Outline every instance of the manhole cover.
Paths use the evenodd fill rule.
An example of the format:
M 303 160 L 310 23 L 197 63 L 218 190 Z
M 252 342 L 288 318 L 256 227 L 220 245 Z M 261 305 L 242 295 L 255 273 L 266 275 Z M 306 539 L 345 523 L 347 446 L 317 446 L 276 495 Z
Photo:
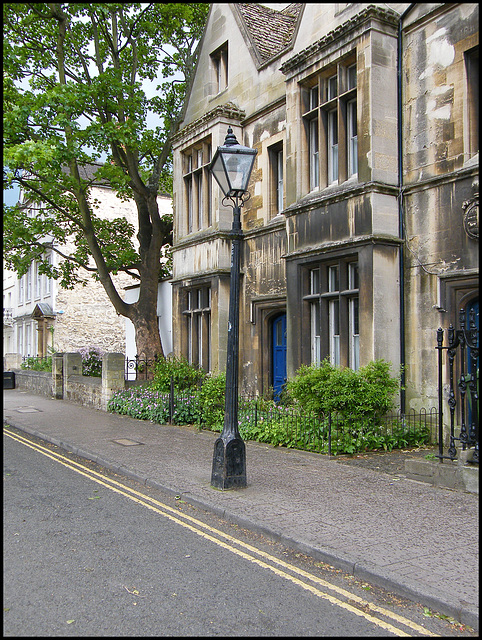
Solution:
M 131 439 L 126 438 L 122 438 L 117 440 L 113 440 L 113 442 L 119 444 L 123 446 L 130 446 L 139 445 L 143 444 L 143 443 L 131 440 Z
M 22 413 L 27 413 L 37 412 L 41 411 L 37 409 L 32 407 L 25 407 L 23 408 L 17 408 L 16 411 Z

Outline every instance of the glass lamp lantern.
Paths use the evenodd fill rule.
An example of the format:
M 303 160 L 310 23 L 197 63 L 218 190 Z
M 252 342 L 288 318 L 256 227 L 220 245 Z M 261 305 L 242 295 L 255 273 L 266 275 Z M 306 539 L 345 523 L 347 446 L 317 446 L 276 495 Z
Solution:
M 257 151 L 258 150 L 243 146 L 238 143 L 231 127 L 229 127 L 228 132 L 226 136 L 224 145 L 218 147 L 210 164 L 209 168 L 219 186 L 226 197 L 238 197 L 246 192 Z

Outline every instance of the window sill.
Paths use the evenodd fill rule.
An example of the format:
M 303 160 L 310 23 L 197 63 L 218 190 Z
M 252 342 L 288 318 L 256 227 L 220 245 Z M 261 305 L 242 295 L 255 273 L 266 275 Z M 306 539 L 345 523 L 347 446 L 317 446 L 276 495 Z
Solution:
M 226 86 L 226 87 L 214 94 L 211 94 L 208 99 L 210 101 L 217 99 L 218 97 L 227 92 L 228 88 L 228 86 Z
M 469 168 L 473 166 L 477 166 L 479 163 L 479 152 L 476 152 L 475 154 L 471 156 L 468 160 L 464 162 L 463 166 L 464 170 L 465 168 Z

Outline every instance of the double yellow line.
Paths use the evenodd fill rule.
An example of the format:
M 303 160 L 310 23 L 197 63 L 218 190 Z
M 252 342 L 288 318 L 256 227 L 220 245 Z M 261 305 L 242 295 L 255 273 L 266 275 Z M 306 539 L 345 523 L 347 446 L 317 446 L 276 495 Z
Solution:
M 385 620 L 373 614 L 377 614 L 409 629 L 419 634 L 435 637 L 438 636 L 420 625 L 396 613 L 370 602 L 347 590 L 332 584 L 324 580 L 229 535 L 146 495 L 92 470 L 87 467 L 15 433 L 4 427 L 4 434 L 18 442 L 109 489 L 139 504 L 189 530 L 207 540 L 263 568 L 268 570 L 319 597 L 358 616 L 395 635 L 410 637 L 411 634 Z M 347 599 L 346 601 L 332 595 L 325 590 Z

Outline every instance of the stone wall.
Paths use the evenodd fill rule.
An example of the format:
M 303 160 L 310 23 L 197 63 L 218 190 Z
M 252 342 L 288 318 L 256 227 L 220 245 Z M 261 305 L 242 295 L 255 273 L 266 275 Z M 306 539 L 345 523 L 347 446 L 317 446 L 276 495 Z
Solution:
M 101 378 L 82 375 L 82 360 L 79 353 L 56 353 L 53 357 L 52 373 L 19 369 L 15 369 L 15 388 L 31 391 L 40 395 L 62 399 L 93 408 L 106 411 L 109 400 L 115 392 L 126 388 L 126 383 L 124 378 L 125 362 L 125 357 L 123 353 L 106 353 L 103 357 Z
M 85 285 L 78 285 L 69 290 L 58 287 L 56 298 L 56 313 L 54 339 L 55 350 L 59 352 L 72 352 L 78 349 L 93 346 L 97 347 L 105 351 L 119 351 L 125 349 L 125 319 L 117 314 L 102 285 L 89 276 L 83 278 Z M 91 193 L 97 204 L 97 215 L 107 220 L 123 217 L 136 228 L 136 207 L 133 201 L 121 201 L 115 194 L 112 189 L 96 186 Z M 124 288 L 132 284 L 132 279 L 123 273 L 112 278 L 119 294 L 123 296 Z M 67 246 L 67 252 L 71 251 L 74 247 Z M 137 245 L 135 237 L 133 242 Z
M 71 375 L 68 382 L 65 386 L 66 391 L 64 395 L 64 399 L 79 404 L 101 410 L 103 409 L 102 402 L 102 382 L 100 378 L 77 375 Z
M 34 393 L 45 396 L 50 397 L 52 396 L 52 374 L 49 372 L 18 369 L 14 369 L 15 379 L 15 388 L 33 392 Z

